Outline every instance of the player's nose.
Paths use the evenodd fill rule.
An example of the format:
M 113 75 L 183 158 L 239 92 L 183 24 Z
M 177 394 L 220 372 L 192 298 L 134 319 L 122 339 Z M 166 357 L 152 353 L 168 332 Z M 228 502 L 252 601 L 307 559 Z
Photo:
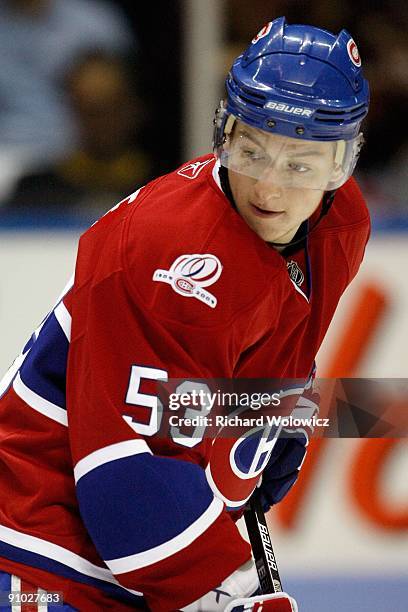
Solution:
M 282 196 L 282 188 L 277 180 L 275 172 L 270 170 L 261 175 L 257 181 L 254 186 L 255 194 L 258 200 L 266 203 L 271 200 L 281 198 Z

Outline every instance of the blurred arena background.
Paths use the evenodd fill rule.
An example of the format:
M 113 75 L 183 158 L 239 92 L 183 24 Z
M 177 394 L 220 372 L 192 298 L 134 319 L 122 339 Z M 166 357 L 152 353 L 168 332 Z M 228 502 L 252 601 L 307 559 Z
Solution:
M 309 23 L 337 31 L 345 26 L 357 41 L 372 91 L 371 111 L 364 127 L 366 141 L 357 175 L 373 214 L 373 232 L 361 273 L 345 295 L 318 359 L 319 376 L 408 378 L 408 167 L 408 131 L 404 128 L 408 94 L 408 6 L 406 2 L 353 0 L 331 3 L 320 0 L 162 0 L 142 4 L 124 0 L 3 0 L 0 11 L 0 372 L 5 371 L 59 294 L 73 270 L 76 245 L 80 233 L 108 208 L 157 174 L 169 171 L 185 160 L 211 150 L 211 118 L 223 90 L 223 79 L 232 61 L 264 23 L 282 14 L 290 21 Z M 268 516 L 286 590 L 297 596 L 302 612 L 338 612 L 346 610 L 407 612 L 408 608 L 408 448 L 406 440 L 337 440 L 313 441 L 302 478 L 283 504 Z

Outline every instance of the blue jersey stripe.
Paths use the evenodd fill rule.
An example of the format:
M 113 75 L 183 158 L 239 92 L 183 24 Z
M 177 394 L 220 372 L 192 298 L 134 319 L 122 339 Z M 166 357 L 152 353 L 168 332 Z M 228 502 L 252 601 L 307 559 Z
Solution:
M 65 390 L 66 386 L 66 371 L 69 342 L 53 311 L 43 325 L 38 336 L 32 344 L 29 352 L 20 370 L 20 376 L 26 386 L 38 395 L 60 408 L 66 408 Z
M 7 573 L 0 571 L 0 594 L 2 595 L 2 599 L 6 598 L 7 594 L 11 592 L 11 575 Z M 0 604 L 0 612 L 12 612 L 12 608 L 10 604 L 4 604 Z
M 172 458 L 156 457 L 145 453 L 105 463 L 83 476 L 77 483 L 77 494 L 83 519 L 102 558 L 106 560 L 112 560 L 147 551 L 167 542 L 183 532 L 203 515 L 212 503 L 214 496 L 206 480 L 204 470 L 198 465 Z
M 41 569 L 53 574 L 59 575 L 77 582 L 93 586 L 102 591 L 112 598 L 128 604 L 134 605 L 136 609 L 148 609 L 143 597 L 136 596 L 119 586 L 85 575 L 74 569 L 52 559 L 17 547 L 0 541 L 0 556 L 22 564 Z

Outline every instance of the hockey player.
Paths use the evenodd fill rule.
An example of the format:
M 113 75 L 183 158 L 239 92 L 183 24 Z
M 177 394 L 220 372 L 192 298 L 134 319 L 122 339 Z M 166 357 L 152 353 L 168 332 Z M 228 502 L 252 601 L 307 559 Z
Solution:
M 308 377 L 341 295 L 359 269 L 369 233 L 369 214 L 352 174 L 361 145 L 360 124 L 368 109 L 368 86 L 361 73 L 361 61 L 354 41 L 344 29 L 338 36 L 311 26 L 289 25 L 281 17 L 267 24 L 233 65 L 226 82 L 227 98 L 216 113 L 214 154 L 197 159 L 143 187 L 115 207 L 82 236 L 79 247 L 74 281 L 34 334 L 0 385 L 1 448 L 0 495 L 0 590 L 16 592 L 27 584 L 62 593 L 67 610 L 83 611 L 149 609 L 159 612 L 232 609 L 237 597 L 246 609 L 259 609 L 258 580 L 248 543 L 240 536 L 231 511 L 244 507 L 264 472 L 260 490 L 267 507 L 279 501 L 295 481 L 305 452 L 305 439 L 288 439 L 263 447 L 264 437 L 249 446 L 239 438 L 231 449 L 198 434 L 188 436 L 176 428 L 160 436 L 161 405 L 155 393 L 155 380 L 179 379 Z M 285 593 L 264 599 L 264 610 L 279 611 L 297 610 L 296 602 Z

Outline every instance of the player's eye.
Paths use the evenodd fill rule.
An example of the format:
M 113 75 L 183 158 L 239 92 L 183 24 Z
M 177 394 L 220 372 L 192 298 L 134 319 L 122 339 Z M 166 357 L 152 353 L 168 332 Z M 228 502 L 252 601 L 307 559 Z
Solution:
M 310 172 L 311 168 L 301 163 L 291 162 L 288 163 L 288 168 L 292 171 L 298 173 L 303 173 Z
M 259 161 L 264 161 L 266 160 L 266 156 L 262 151 L 249 148 L 243 148 L 241 151 L 242 156 L 246 159 L 250 161 L 258 162 Z

